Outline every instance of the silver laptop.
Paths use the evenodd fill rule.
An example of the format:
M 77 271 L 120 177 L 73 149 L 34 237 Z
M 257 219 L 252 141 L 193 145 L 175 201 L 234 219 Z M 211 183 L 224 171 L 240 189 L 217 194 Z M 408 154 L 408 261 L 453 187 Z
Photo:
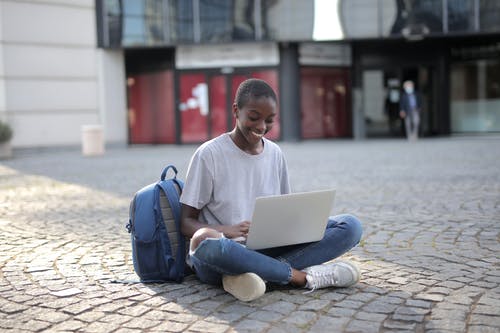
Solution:
M 252 220 L 248 236 L 245 245 L 249 248 L 254 250 L 311 242 L 322 240 L 333 203 L 335 194 L 335 190 L 324 190 L 320 191 L 306 192 L 264 197 L 260 197 L 256 199 Z

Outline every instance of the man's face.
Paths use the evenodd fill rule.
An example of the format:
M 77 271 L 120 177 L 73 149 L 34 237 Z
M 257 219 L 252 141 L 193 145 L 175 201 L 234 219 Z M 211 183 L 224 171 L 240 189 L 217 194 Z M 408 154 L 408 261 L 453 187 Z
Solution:
M 235 103 L 233 106 L 233 111 L 236 117 L 237 126 L 239 130 L 248 144 L 253 145 L 258 144 L 264 135 L 272 129 L 275 120 L 277 105 L 273 98 L 266 97 L 262 97 L 258 98 L 251 98 L 240 110 Z

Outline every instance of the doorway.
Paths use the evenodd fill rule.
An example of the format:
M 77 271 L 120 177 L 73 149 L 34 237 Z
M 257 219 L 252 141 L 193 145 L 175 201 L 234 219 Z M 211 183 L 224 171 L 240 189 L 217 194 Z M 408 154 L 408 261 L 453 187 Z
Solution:
M 341 137 L 347 137 L 351 135 L 350 104 L 350 97 L 349 74 L 348 69 L 338 68 L 310 67 L 303 67 L 300 72 L 301 92 L 301 120 L 302 138 L 307 139 Z
M 416 92 L 420 95 L 422 106 L 420 131 L 422 135 L 427 135 L 431 134 L 435 121 L 435 106 L 433 92 L 433 68 L 430 66 L 402 66 L 398 68 L 370 69 L 364 70 L 362 74 L 363 90 L 363 105 L 366 134 L 367 137 L 403 137 L 405 133 L 404 125 L 402 120 L 399 116 L 399 102 L 402 91 L 403 81 L 410 80 L 414 82 Z

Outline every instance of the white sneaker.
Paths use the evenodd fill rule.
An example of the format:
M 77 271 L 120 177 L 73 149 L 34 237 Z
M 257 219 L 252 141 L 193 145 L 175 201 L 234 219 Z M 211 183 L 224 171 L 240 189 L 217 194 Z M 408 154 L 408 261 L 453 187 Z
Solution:
M 332 286 L 335 287 L 348 287 L 357 283 L 360 278 L 360 272 L 355 264 L 345 261 L 338 261 L 336 262 L 312 266 L 302 270 L 307 274 L 306 277 L 307 282 L 305 287 L 313 290 Z
M 264 294 L 266 290 L 266 286 L 264 281 L 257 275 L 253 273 L 245 273 L 238 275 L 224 275 L 222 279 L 223 286 L 224 290 L 231 294 L 236 298 L 242 301 L 248 302 L 254 300 L 258 298 Z

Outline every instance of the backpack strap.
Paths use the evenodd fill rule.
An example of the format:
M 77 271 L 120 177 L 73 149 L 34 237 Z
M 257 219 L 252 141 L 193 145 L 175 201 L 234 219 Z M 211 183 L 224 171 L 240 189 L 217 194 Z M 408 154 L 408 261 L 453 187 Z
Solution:
M 180 190 L 182 191 L 182 187 L 179 183 L 175 178 L 170 181 L 159 181 L 157 185 L 164 191 L 171 207 L 177 231 L 178 242 L 178 246 L 175 260 L 175 264 L 172 268 L 174 269 L 173 275 L 178 277 L 178 280 L 182 280 L 184 276 L 185 254 L 185 249 L 186 245 L 185 238 L 181 233 L 181 212 L 179 200 L 180 196 L 175 187 L 174 183 L 178 185 Z M 165 169 L 166 171 L 170 166 Z M 176 168 L 172 166 L 175 169 Z M 163 179 L 163 173 L 162 176 Z M 159 195 L 158 198 L 159 201 Z
M 173 179 L 177 179 L 176 178 L 178 172 L 175 166 L 173 165 L 167 165 L 169 166 L 165 167 L 161 175 L 160 180 L 163 181 L 164 181 L 167 173 L 169 169 L 172 169 L 174 171 L 174 175 Z

